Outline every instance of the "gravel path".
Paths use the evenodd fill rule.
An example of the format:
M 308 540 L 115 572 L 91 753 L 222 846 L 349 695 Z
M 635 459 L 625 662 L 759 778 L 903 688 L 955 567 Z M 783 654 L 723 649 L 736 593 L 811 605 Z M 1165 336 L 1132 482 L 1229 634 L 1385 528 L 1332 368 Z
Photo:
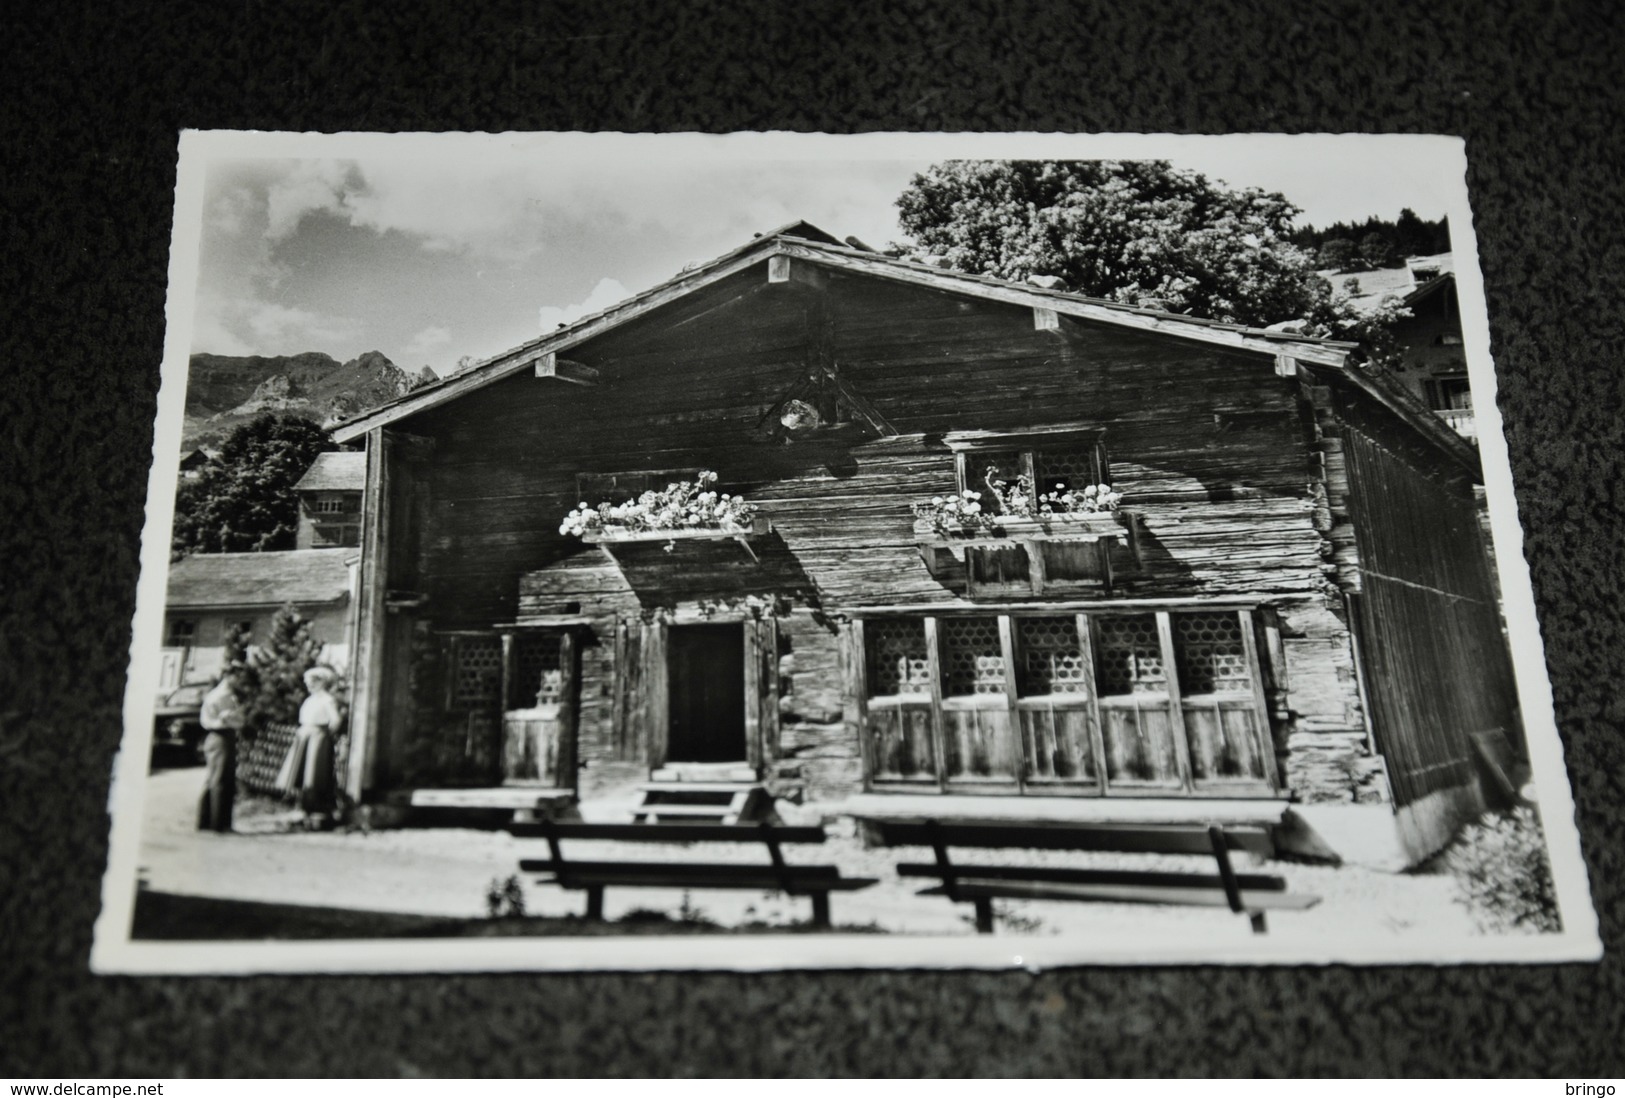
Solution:
M 516 873 L 518 858 L 533 855 L 542 844 L 497 832 L 452 828 L 310 833 L 288 831 L 289 816 L 273 813 L 242 812 L 235 835 L 196 832 L 193 821 L 201 769 L 163 770 L 149 778 L 140 862 L 141 879 L 154 890 L 190 895 L 456 917 L 483 916 L 487 885 Z M 1477 933 L 1446 875 L 1408 875 L 1273 862 L 1263 868 L 1286 877 L 1292 890 L 1320 895 L 1322 903 L 1307 912 L 1270 912 L 1271 933 L 1388 941 L 1415 936 L 1454 941 Z M 914 894 L 928 882 L 896 877 L 897 862 L 932 860 L 928 849 L 865 849 L 857 839 L 836 837 L 821 847 L 785 848 L 788 861 L 803 863 L 836 863 L 847 876 L 877 876 L 878 886 L 831 897 L 835 923 L 912 934 L 973 934 L 969 906 Z M 1022 901 L 999 903 L 1000 933 L 1109 937 L 1165 933 L 1180 940 L 1236 941 L 1251 937 L 1246 921 L 1212 909 Z M 781 925 L 809 917 L 807 899 L 739 892 L 701 891 L 688 896 L 690 907 L 723 926 L 755 921 Z M 634 851 L 612 842 L 579 842 L 566 851 L 581 858 L 761 862 L 764 852 L 748 844 L 657 845 Z M 1210 859 L 1173 856 L 1081 854 L 1044 851 L 964 851 L 963 861 L 1211 869 Z M 609 889 L 605 915 L 613 920 L 639 908 L 676 913 L 685 901 L 680 890 Z M 580 914 L 584 895 L 525 881 L 526 911 L 540 915 Z

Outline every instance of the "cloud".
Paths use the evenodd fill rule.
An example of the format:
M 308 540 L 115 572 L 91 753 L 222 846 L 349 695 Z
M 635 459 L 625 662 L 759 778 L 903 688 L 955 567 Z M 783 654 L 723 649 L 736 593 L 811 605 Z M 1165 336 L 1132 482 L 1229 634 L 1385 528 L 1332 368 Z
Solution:
M 415 357 L 430 355 L 450 345 L 453 339 L 451 331 L 445 327 L 431 326 L 416 333 L 407 343 L 404 348 L 405 354 Z
M 601 311 L 627 298 L 631 293 L 616 279 L 606 277 L 601 279 L 582 302 L 562 307 L 546 305 L 539 308 L 539 324 L 541 332 L 545 334 L 554 330 L 558 327 L 572 323 L 587 315 Z
M 230 355 L 285 355 L 320 349 L 342 359 L 358 352 L 366 327 L 362 321 L 245 297 L 220 296 L 200 293 L 193 342 L 193 351 Z
M 287 175 L 271 184 L 266 191 L 267 222 L 264 235 L 271 241 L 279 241 L 294 235 L 305 217 L 314 212 L 327 212 L 344 216 L 347 200 L 347 190 L 354 168 L 337 161 L 299 161 L 294 163 Z
M 542 250 L 545 203 L 532 197 L 547 187 L 536 166 L 505 170 L 454 160 L 375 161 L 364 164 L 332 160 L 286 161 L 275 175 L 258 181 L 264 192 L 265 238 L 277 244 L 296 235 L 305 219 L 316 213 L 333 216 L 352 226 L 382 234 L 398 232 L 416 240 L 426 251 L 442 253 L 471 252 L 512 263 L 528 258 Z

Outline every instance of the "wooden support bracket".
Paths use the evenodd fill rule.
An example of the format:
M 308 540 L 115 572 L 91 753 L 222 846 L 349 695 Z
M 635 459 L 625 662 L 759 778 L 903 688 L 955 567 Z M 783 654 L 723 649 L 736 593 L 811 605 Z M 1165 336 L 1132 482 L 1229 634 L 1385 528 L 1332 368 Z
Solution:
M 535 367 L 535 376 L 539 378 L 550 377 L 580 385 L 591 387 L 598 385 L 599 371 L 580 362 L 560 358 L 553 352 L 547 352 L 537 359 Z
M 1274 362 L 1274 371 L 1277 376 L 1288 378 L 1295 378 L 1298 374 L 1298 365 L 1296 359 L 1289 355 L 1276 355 Z
M 1034 329 L 1041 331 L 1060 331 L 1060 319 L 1056 310 L 1037 306 L 1032 307 Z
M 814 289 L 823 289 L 827 284 L 827 276 L 813 264 L 806 261 L 796 261 L 786 255 L 773 255 L 768 258 L 768 284 L 789 285 L 797 285 Z

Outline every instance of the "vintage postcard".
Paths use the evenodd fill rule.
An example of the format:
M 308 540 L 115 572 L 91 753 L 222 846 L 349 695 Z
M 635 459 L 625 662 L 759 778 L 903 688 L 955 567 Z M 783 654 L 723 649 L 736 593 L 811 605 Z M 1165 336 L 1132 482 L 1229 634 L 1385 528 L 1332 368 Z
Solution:
M 96 971 L 126 973 L 1011 966 L 1111 963 L 1434 963 L 1583 960 L 1601 955 L 1515 514 L 1460 139 L 1422 136 L 355 134 L 201 133 L 181 137 L 162 385 Z

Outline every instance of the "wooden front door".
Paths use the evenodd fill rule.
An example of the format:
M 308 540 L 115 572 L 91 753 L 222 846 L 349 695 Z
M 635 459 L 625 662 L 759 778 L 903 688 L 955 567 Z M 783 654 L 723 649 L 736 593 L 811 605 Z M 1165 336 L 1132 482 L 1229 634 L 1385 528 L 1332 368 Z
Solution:
M 669 730 L 666 757 L 668 763 L 742 762 L 749 757 L 746 738 L 744 629 L 737 624 L 671 626 L 668 635 Z

